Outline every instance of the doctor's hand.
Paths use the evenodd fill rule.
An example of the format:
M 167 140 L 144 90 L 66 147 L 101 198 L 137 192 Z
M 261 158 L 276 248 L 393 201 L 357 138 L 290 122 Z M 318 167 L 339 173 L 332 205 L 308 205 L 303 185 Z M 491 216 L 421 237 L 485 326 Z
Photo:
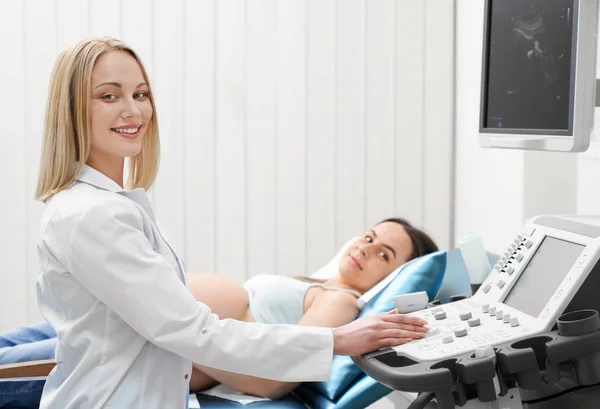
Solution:
M 334 354 L 354 356 L 360 355 L 385 347 L 389 347 L 403 344 L 415 339 L 423 338 L 429 330 L 425 325 L 426 321 L 414 316 L 405 315 L 397 313 L 397 309 L 392 311 L 368 317 L 361 318 L 343 326 L 332 329 L 334 340 Z

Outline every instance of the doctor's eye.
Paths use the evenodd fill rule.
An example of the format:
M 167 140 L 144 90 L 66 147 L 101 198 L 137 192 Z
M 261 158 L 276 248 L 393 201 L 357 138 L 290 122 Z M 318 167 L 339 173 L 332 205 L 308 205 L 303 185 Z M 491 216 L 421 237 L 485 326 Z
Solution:
M 107 101 L 114 101 L 117 97 L 113 94 L 106 94 L 102 96 L 101 95 L 101 99 Z
M 372 243 L 373 241 L 372 237 L 370 235 L 366 235 L 365 238 L 365 239 L 368 243 Z
M 146 100 L 144 99 L 148 98 L 148 93 L 146 92 L 138 92 L 134 94 L 134 98 L 138 100 Z

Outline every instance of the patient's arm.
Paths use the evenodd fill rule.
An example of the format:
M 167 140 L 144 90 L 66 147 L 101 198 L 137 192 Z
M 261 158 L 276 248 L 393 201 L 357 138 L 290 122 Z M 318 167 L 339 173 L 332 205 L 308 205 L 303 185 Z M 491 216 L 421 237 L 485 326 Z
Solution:
M 309 309 L 305 313 L 297 325 L 318 326 L 335 328 L 346 324 L 354 320 L 358 314 L 356 298 L 352 295 L 344 292 L 332 291 L 326 291 L 318 296 Z M 282 382 L 233 373 L 198 365 L 194 365 L 206 374 L 219 382 L 244 393 L 256 396 L 278 399 L 284 396 L 298 386 L 299 383 Z

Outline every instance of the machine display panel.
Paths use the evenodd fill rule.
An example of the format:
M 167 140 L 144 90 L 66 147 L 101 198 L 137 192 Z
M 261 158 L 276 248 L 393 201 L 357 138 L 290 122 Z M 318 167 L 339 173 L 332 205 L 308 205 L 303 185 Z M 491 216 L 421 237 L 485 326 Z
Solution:
M 583 251 L 586 246 L 551 237 L 546 236 L 522 273 L 503 302 L 507 305 L 533 317 L 538 317 L 542 310 Z
M 576 43 L 576 24 L 574 0 L 490 0 L 485 62 L 486 78 L 483 89 L 484 103 L 483 129 L 517 129 L 524 133 L 533 132 L 537 130 L 556 131 L 560 134 L 565 133 L 572 128 L 572 110 L 574 62 L 574 47 Z

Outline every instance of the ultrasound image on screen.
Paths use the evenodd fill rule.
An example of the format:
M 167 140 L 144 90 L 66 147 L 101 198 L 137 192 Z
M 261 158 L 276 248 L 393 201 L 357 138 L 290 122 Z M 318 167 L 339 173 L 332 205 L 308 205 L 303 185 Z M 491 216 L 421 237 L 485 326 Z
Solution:
M 543 241 L 505 299 L 504 304 L 521 311 L 533 317 L 537 317 L 559 286 L 562 281 L 581 254 L 585 246 L 547 236 Z
M 537 130 L 547 130 L 568 131 L 570 127 L 570 114 L 572 48 L 574 32 L 574 0 L 491 0 L 487 45 L 487 87 L 484 91 L 485 122 L 483 128 L 498 128 L 521 129 L 525 132 Z

